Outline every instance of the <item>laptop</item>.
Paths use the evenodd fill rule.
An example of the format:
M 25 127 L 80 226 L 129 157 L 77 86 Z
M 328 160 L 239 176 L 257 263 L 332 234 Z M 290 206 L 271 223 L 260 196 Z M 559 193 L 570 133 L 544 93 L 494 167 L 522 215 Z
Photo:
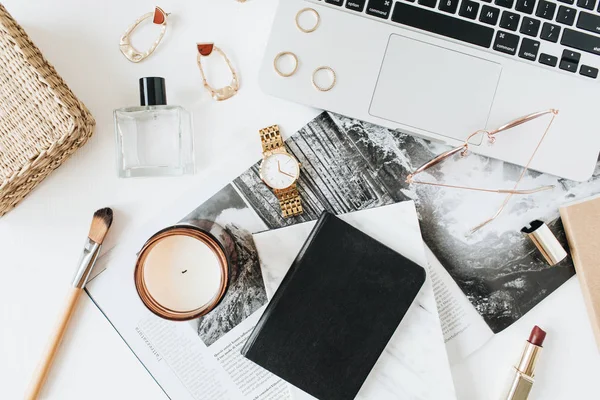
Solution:
M 260 73 L 260 84 L 265 92 L 281 98 L 327 110 L 450 145 L 460 145 L 469 134 L 480 129 L 494 129 L 520 116 L 552 108 L 559 110 L 559 114 L 531 164 L 531 169 L 578 181 L 585 181 L 593 175 L 600 149 L 600 5 L 597 0 L 311 0 L 280 0 Z M 501 134 L 493 145 L 486 140 L 471 146 L 473 152 L 519 165 L 526 165 L 550 120 L 538 119 Z M 293 52 L 299 60 L 298 70 L 291 77 L 281 77 L 274 69 L 274 57 L 285 51 Z M 335 86 L 327 92 L 316 90 L 311 81 L 314 71 L 321 66 L 331 67 L 337 76 Z M 317 29 L 310 33 L 302 32 L 296 25 L 296 16 L 305 8 L 313 8 L 321 18 Z M 311 10 L 301 14 L 300 18 L 316 18 Z M 303 28 L 312 21 L 301 21 Z

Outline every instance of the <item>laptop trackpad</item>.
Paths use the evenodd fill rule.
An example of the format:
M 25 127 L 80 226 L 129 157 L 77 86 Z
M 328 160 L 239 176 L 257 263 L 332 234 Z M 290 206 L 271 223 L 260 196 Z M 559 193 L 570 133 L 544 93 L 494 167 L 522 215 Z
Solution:
M 501 68 L 499 64 L 402 36 L 391 35 L 370 108 L 371 115 L 441 135 L 461 140 L 474 130 L 485 128 L 501 73 Z

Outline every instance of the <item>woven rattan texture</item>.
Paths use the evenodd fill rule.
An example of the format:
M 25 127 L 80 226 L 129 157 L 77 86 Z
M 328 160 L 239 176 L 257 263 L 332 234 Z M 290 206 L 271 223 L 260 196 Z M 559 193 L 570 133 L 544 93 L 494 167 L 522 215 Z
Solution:
M 37 47 L 33 44 L 24 31 L 0 3 L 0 216 L 4 215 L 26 196 L 51 172 L 63 163 L 73 152 L 86 143 L 94 131 L 95 122 L 88 110 L 74 95 L 52 66 L 46 61 Z

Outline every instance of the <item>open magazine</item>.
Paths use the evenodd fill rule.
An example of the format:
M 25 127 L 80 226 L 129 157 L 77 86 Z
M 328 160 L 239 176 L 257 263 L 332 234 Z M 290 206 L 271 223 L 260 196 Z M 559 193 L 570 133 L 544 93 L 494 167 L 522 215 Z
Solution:
M 430 271 L 450 362 L 455 363 L 480 347 L 494 334 L 508 327 L 573 275 L 574 270 L 570 259 L 550 268 L 531 242 L 518 231 L 533 219 L 544 219 L 566 247 L 566 239 L 558 218 L 558 206 L 568 200 L 600 193 L 600 167 L 590 182 L 580 184 L 533 172 L 525 174 L 523 187 L 555 184 L 556 190 L 529 196 L 514 197 L 500 218 L 474 235 L 465 235 L 471 228 L 492 215 L 504 198 L 498 195 L 421 185 L 410 186 L 405 183 L 406 175 L 447 148 L 400 132 L 324 112 L 286 141 L 287 148 L 302 164 L 299 186 L 305 212 L 301 217 L 282 219 L 278 201 L 260 179 L 258 162 L 209 198 L 188 196 L 160 215 L 126 244 L 118 247 L 102 259 L 100 265 L 109 267 L 89 284 L 87 292 L 169 397 L 181 399 L 287 399 L 289 394 L 285 383 L 242 357 L 239 351 L 264 309 L 267 299 L 256 249 L 252 240 L 252 233 L 316 219 L 324 209 L 339 214 L 381 206 L 407 200 L 415 200 L 423 238 L 429 249 Z M 210 219 L 224 227 L 235 239 L 239 257 L 238 274 L 233 276 L 226 297 L 212 313 L 189 323 L 175 323 L 162 320 L 149 312 L 138 299 L 133 280 L 136 254 L 155 231 L 188 219 Z M 519 167 L 474 155 L 461 159 L 447 161 L 439 168 L 429 169 L 424 178 L 432 181 L 494 188 L 511 187 L 521 171 Z

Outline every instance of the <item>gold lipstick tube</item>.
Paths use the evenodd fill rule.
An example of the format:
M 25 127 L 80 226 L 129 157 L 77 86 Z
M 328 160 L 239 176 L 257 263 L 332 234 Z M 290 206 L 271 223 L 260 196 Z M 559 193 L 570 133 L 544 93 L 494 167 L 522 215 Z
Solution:
M 514 367 L 515 371 L 515 375 L 510 389 L 506 397 L 506 400 L 527 400 L 534 382 L 534 374 L 536 363 L 542 347 L 526 341 L 526 345 L 518 365 Z

